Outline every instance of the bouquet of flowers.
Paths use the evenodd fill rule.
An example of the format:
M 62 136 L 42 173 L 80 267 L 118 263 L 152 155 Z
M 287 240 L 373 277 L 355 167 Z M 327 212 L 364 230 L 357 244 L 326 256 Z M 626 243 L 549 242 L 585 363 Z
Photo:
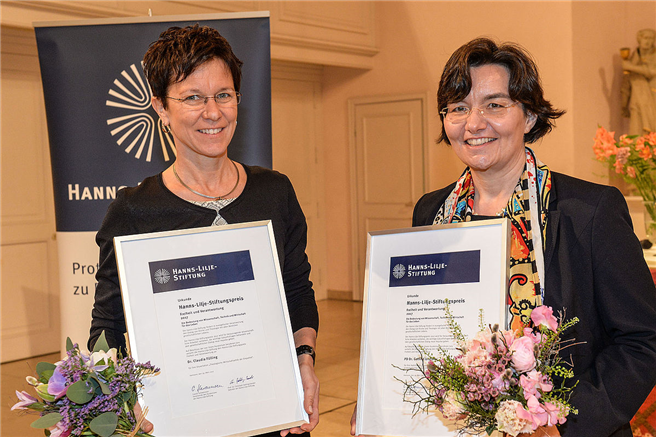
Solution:
M 136 362 L 130 357 L 119 357 L 115 348 L 109 349 L 103 332 L 90 356 L 84 353 L 67 338 L 67 358 L 54 364 L 40 361 L 36 367 L 37 377 L 29 376 L 25 379 L 36 391 L 36 398 L 24 391 L 15 391 L 19 401 L 13 406 L 11 410 L 27 410 L 41 414 L 39 418 L 30 425 L 35 428 L 44 429 L 46 436 L 55 437 L 80 436 L 96 436 L 105 437 L 114 436 L 145 437 L 150 435 L 139 431 L 148 409 L 137 418 L 133 412 L 143 377 L 154 375 L 160 370 L 149 363 L 141 364 Z
M 643 136 L 633 135 L 621 135 L 617 142 L 614 137 L 615 132 L 609 132 L 602 127 L 598 127 L 594 140 L 593 150 L 598 161 L 604 162 L 627 182 L 635 187 L 645 202 L 645 208 L 651 219 L 648 224 L 647 234 L 652 235 L 656 234 L 656 131 Z
M 578 413 L 568 401 L 575 384 L 569 386 L 565 383 L 574 376 L 570 366 L 562 362 L 558 352 L 562 349 L 561 333 L 579 321 L 575 318 L 564 323 L 554 318 L 551 307 L 541 306 L 534 309 L 531 315 L 533 327 L 525 327 L 522 333 L 500 330 L 498 326 L 484 328 L 471 340 L 466 340 L 447 305 L 446 310 L 450 332 L 454 336 L 459 354 L 452 356 L 442 349 L 437 358 L 420 347 L 421 360 L 414 371 L 420 371 L 420 376 L 412 376 L 403 382 L 405 386 L 404 400 L 414 404 L 414 413 L 435 408 L 441 412 L 446 419 L 455 420 L 459 435 L 468 434 L 481 435 L 484 431 L 489 435 L 496 430 L 515 436 L 521 433 L 531 433 L 539 427 L 565 423 L 568 413 Z
M 617 142 L 614 137 L 615 132 L 609 132 L 600 126 L 595 134 L 593 149 L 597 160 L 607 163 L 609 167 L 622 176 L 625 181 L 635 186 L 645 200 L 656 200 L 656 161 L 655 157 L 656 151 L 656 131 L 643 136 L 633 135 L 621 135 Z

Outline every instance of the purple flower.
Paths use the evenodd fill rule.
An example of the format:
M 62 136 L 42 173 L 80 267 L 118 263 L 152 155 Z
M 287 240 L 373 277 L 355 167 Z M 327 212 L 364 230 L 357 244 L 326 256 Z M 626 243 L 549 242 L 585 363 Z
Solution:
M 34 403 L 38 402 L 38 400 L 30 395 L 24 391 L 20 392 L 16 390 L 16 394 L 19 401 L 13 406 L 12 406 L 11 410 L 19 409 L 24 410 L 28 407 Z
M 66 379 L 61 372 L 60 367 L 56 367 L 53 373 L 48 382 L 48 393 L 54 396 L 56 400 L 60 398 L 65 394 L 67 390 Z

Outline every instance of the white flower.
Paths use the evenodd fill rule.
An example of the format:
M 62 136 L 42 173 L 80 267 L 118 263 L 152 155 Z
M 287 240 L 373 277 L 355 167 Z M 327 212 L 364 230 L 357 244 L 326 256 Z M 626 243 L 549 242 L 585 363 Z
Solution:
M 448 391 L 444 397 L 444 402 L 442 405 L 442 413 L 445 418 L 451 420 L 458 420 L 465 412 L 463 405 L 458 401 L 456 393 L 453 391 Z
M 497 423 L 497 427 L 500 432 L 504 432 L 514 437 L 521 433 L 532 433 L 533 429 L 530 421 L 519 418 L 517 414 L 517 408 L 523 408 L 521 403 L 513 400 L 509 400 L 501 403 L 495 417 Z
M 108 352 L 103 351 L 93 352 L 91 355 L 90 359 L 89 367 L 94 367 L 96 366 L 103 368 L 97 370 L 104 370 L 109 364 L 110 358 L 115 364 L 117 361 L 117 348 L 110 348 Z M 104 360 L 104 365 L 98 366 L 98 363 Z

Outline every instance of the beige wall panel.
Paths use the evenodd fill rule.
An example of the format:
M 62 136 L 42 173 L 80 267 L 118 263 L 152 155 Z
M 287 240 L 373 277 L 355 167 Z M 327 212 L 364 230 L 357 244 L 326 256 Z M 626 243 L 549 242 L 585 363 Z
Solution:
M 243 0 L 237 1 L 218 1 L 196 0 L 171 0 L 171 3 L 178 3 L 182 5 L 191 6 L 207 9 L 208 11 L 225 12 L 259 11 L 258 1 L 254 0 L 254 1 Z
M 324 213 L 323 186 L 321 124 L 321 98 L 320 69 L 276 63 L 272 68 L 272 114 L 273 136 L 273 168 L 287 175 L 293 184 L 297 197 L 306 217 L 308 228 L 308 239 L 307 254 L 312 267 L 311 277 L 318 300 L 326 298 L 326 249 Z
M 280 2 L 279 15 L 278 20 L 282 23 L 290 23 L 318 28 L 330 29 L 343 31 L 365 35 L 370 35 L 373 16 L 371 5 L 367 2 L 314 2 L 314 3 L 291 1 Z
M 338 1 L 277 1 L 275 2 L 261 2 L 260 6 L 270 8 L 272 13 L 271 20 L 271 26 L 272 34 L 314 40 L 322 44 L 328 42 L 375 48 L 375 2 L 363 1 L 350 2 Z
M 48 242 L 36 242 L 23 244 L 3 245 L 1 262 L 2 274 L 1 284 L 2 288 L 1 306 L 2 310 L 2 345 L 0 351 L 0 363 L 56 351 L 59 345 L 58 296 L 50 286 L 48 266 L 50 262 Z
M 0 360 L 7 361 L 59 350 L 59 312 L 54 213 L 44 105 L 33 31 L 3 27 L 1 36 L 2 90 L 0 107 L 1 117 L 0 217 L 2 241 L 0 245 L 1 273 L 0 285 L 2 294 L 0 333 L 2 344 Z
M 364 201 L 368 203 L 388 204 L 392 202 L 412 203 L 412 155 L 398 152 L 411 150 L 411 129 L 412 123 L 411 114 L 391 114 L 366 118 L 363 122 L 364 134 L 367 138 L 363 142 L 364 148 Z M 393 157 L 393 168 L 390 168 L 390 157 Z M 392 125 L 395 129 L 389 129 Z
M 384 216 L 377 218 L 370 218 L 366 220 L 365 224 L 367 233 L 377 231 L 381 231 L 385 230 L 406 228 L 411 226 L 411 222 L 407 219 L 389 218 Z
M 51 193 L 44 191 L 49 181 L 44 180 L 49 174 L 45 166 L 49 159 L 44 155 L 47 151 L 44 146 L 47 142 L 45 128 L 45 115 L 43 109 L 42 91 L 39 77 L 35 75 L 31 76 L 20 72 L 4 70 L 2 78 L 2 165 L 1 169 L 2 197 L 1 201 L 3 226 L 28 222 L 41 222 L 47 219 L 46 199 Z M 29 114 L 31 116 L 16 120 L 14 114 Z

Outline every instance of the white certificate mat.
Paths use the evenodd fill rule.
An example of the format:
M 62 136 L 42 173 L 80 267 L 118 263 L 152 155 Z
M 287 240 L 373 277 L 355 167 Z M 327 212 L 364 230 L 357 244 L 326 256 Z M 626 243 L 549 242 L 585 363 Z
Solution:
M 154 424 L 157 436 L 246 436 L 298 426 L 309 421 L 303 407 L 303 392 L 271 221 L 242 224 L 116 237 L 114 241 L 131 354 L 139 362 L 149 361 L 162 370 L 158 376 L 144 379 L 143 402 L 149 409 L 148 419 Z
M 370 435 L 446 437 L 456 435 L 454 425 L 443 418 L 439 412 L 422 413 L 412 416 L 413 404 L 403 401 L 404 386 L 398 379 L 405 380 L 409 377 L 399 368 L 415 368 L 419 355 L 416 345 L 438 356 L 438 346 L 453 352 L 455 345 L 447 326 L 445 304 L 447 299 L 455 320 L 461 327 L 464 335 L 471 339 L 479 330 L 479 315 L 482 308 L 486 322 L 505 324 L 506 317 L 505 304 L 508 272 L 509 226 L 508 219 L 489 220 L 369 233 L 368 239 L 357 411 L 356 434 Z

